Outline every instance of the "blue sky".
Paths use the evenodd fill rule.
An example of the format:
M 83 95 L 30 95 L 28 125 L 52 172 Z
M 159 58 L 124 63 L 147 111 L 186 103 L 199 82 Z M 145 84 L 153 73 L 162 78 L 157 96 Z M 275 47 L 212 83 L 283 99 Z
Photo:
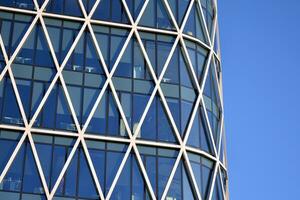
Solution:
M 219 18 L 221 37 L 221 46 L 223 65 L 223 76 L 226 130 L 229 165 L 230 191 L 231 200 L 281 200 L 300 199 L 300 191 L 299 187 L 300 169 L 300 78 L 300 0 L 219 0 Z

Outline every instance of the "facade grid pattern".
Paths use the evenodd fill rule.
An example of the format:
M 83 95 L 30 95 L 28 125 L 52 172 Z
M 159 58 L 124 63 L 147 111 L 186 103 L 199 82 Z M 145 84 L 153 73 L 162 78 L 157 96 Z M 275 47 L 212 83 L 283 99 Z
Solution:
M 0 81 L 11 85 L 21 117 L 20 122 L 10 123 L 0 122 L 0 130 L 22 132 L 13 151 L 3 166 L 0 176 L 0 191 L 6 176 L 23 148 L 24 144 L 31 150 L 42 186 L 44 199 L 58 199 L 56 195 L 74 158 L 84 156 L 98 195 L 98 199 L 115 199 L 114 194 L 115 189 L 128 161 L 135 159 L 145 185 L 148 196 L 144 199 L 172 199 L 168 193 L 177 171 L 182 165 L 186 172 L 194 199 L 205 200 L 214 200 L 229 199 L 227 179 L 227 169 L 222 92 L 222 80 L 220 59 L 217 6 L 216 0 L 185 0 L 186 8 L 182 15 L 175 13 L 172 4 L 176 1 L 164 0 L 160 1 L 170 21 L 170 25 L 151 27 L 143 25 L 143 15 L 146 15 L 147 8 L 152 2 L 156 2 L 160 0 L 142 0 L 138 12 L 133 13 L 127 0 L 120 0 L 122 11 L 121 15 L 126 16 L 127 22 L 97 19 L 93 18 L 102 0 L 88 1 L 93 3 L 87 6 L 84 0 L 76 0 L 80 12 L 77 16 L 47 12 L 47 7 L 51 0 L 28 0 L 24 3 L 13 6 L 0 4 L 0 12 L 23 14 L 31 17 L 24 33 L 14 48 L 7 49 L 4 32 L 0 33 L 0 44 L 3 60 Z M 43 95 L 34 112 L 29 117 L 26 110 L 16 76 L 17 71 L 13 67 L 19 58 L 20 53 L 36 27 L 43 35 L 53 62 L 55 71 Z M 76 60 L 75 52 L 78 44 L 87 33 L 102 67 L 103 79 L 90 112 L 86 116 L 84 120 L 79 116 L 69 88 L 69 80 L 66 80 L 65 69 L 76 65 L 70 65 L 71 60 Z M 153 83 L 146 104 L 136 124 L 130 121 L 123 105 L 119 91 L 119 86 L 114 75 L 118 73 L 118 67 L 132 42 L 139 47 L 149 75 L 146 79 Z M 186 125 L 178 125 L 164 88 L 163 84 L 169 81 L 165 78 L 178 46 L 182 56 L 185 62 L 194 91 L 195 98 L 192 103 L 192 108 Z M 59 172 L 56 180 L 49 186 L 46 175 L 37 146 L 36 135 L 71 138 L 72 141 L 64 164 Z M 120 145 L 124 153 L 108 190 L 103 189 L 104 182 L 99 179 L 96 167 L 91 155 L 90 144 L 93 142 L 105 142 L 105 149 L 109 148 L 109 143 L 116 143 Z M 142 147 L 149 147 L 177 151 L 173 165 L 163 190 L 157 195 L 157 189 L 153 185 L 150 174 L 145 165 L 145 155 Z M 65 97 L 74 126 L 68 129 L 60 128 L 48 128 L 36 126 L 40 114 L 51 95 L 53 90 L 60 91 Z M 97 134 L 89 134 L 90 124 L 103 98 L 114 101 L 119 114 L 123 131 L 120 137 Z M 161 103 L 174 134 L 175 142 L 168 142 L 156 140 L 148 140 L 141 137 L 144 122 L 151 107 L 158 97 Z M 50 32 L 48 22 L 52 19 L 65 20 L 79 24 L 78 28 L 73 26 L 73 40 L 69 47 L 62 56 L 57 54 L 53 38 Z M 125 30 L 116 32 L 124 37 L 122 45 L 116 57 L 108 65 L 106 53 L 99 42 L 96 32 L 96 25 L 110 27 L 109 35 L 116 29 Z M 149 55 L 144 37 L 148 33 L 174 38 L 168 41 L 172 44 L 160 70 L 155 65 Z M 193 160 L 191 155 L 197 155 L 205 158 L 214 163 L 206 197 L 200 189 L 192 164 Z M 188 144 L 194 121 L 196 120 L 200 108 L 203 113 L 202 117 L 207 127 L 207 135 L 212 151 L 207 151 Z M 215 130 L 208 106 L 211 101 L 204 92 L 207 83 L 216 81 L 217 98 L 219 102 L 217 114 L 219 118 L 217 129 Z M 186 31 L 187 23 L 195 5 L 200 15 L 203 32 L 202 39 Z M 197 68 L 189 50 L 190 43 L 197 45 L 207 52 L 203 69 L 199 78 Z M 210 19 L 203 2 L 211 2 L 214 11 Z M 32 9 L 23 8 L 31 2 Z M 129 91 L 135 91 L 133 83 Z M 178 99 L 184 91 L 181 87 Z M 105 127 L 109 127 L 108 120 Z M 133 77 L 135 72 L 128 76 Z M 105 114 L 109 115 L 108 108 Z M 181 83 L 181 77 L 177 84 Z M 132 51 L 134 57 L 136 52 Z

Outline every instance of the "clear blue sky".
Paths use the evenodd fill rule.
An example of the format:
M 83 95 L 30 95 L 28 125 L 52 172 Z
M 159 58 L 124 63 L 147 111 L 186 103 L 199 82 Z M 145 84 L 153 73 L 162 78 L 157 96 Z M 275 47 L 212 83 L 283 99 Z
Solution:
M 300 200 L 300 61 L 300 0 L 219 0 L 219 19 L 221 35 L 221 45 L 223 65 L 223 77 L 227 146 L 229 162 L 230 194 L 232 200 Z

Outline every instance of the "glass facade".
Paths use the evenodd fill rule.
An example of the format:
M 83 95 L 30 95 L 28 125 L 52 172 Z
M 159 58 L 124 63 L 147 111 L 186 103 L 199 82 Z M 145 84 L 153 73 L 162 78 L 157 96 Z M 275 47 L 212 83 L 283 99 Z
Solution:
M 0 5 L 0 188 L 0 199 L 13 200 L 20 199 L 90 200 L 94 199 L 131 200 L 148 200 L 152 199 L 183 200 L 197 199 L 204 200 L 228 200 L 228 185 L 226 151 L 222 97 L 222 78 L 217 17 L 217 6 L 215 0 L 19 0 L 1 0 Z

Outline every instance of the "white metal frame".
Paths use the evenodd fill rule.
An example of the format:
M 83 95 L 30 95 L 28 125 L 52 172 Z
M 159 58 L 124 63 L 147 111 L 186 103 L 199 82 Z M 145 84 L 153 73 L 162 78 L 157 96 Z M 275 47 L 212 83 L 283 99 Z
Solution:
M 164 30 L 153 28 L 139 26 L 138 24 L 150 0 L 145 0 L 141 10 L 136 20 L 132 17 L 126 2 L 126 0 L 121 0 L 129 20 L 131 24 L 123 24 L 92 19 L 92 16 L 101 0 L 97 0 L 89 13 L 85 9 L 82 0 L 78 0 L 82 12 L 83 18 L 49 13 L 43 12 L 50 0 L 46 0 L 40 8 L 36 0 L 32 0 L 37 10 L 34 11 L 0 6 L 0 10 L 9 11 L 19 13 L 30 14 L 35 16 L 30 25 L 16 49 L 9 59 L 1 35 L 0 36 L 0 46 L 5 59 L 6 65 L 0 75 L 1 82 L 6 74 L 10 77 L 22 118 L 24 122 L 24 127 L 10 125 L 0 124 L 0 129 L 6 129 L 24 131 L 22 136 L 0 176 L 0 183 L 4 178 L 26 138 L 28 138 L 47 199 L 52 200 L 59 185 L 80 143 L 81 143 L 96 186 L 97 191 L 101 200 L 110 199 L 116 185 L 129 155 L 133 152 L 136 156 L 139 166 L 149 192 L 152 199 L 156 199 L 156 197 L 137 147 L 137 145 L 145 145 L 175 149 L 179 151 L 178 155 L 161 198 L 165 199 L 180 161 L 183 160 L 186 169 L 191 182 L 191 186 L 198 200 L 202 200 L 187 152 L 192 152 L 208 158 L 215 162 L 214 172 L 209 194 L 209 199 L 212 198 L 216 177 L 219 176 L 222 182 L 220 166 L 226 171 L 226 165 L 219 160 L 220 156 L 223 135 L 224 118 L 223 111 L 221 118 L 221 126 L 219 135 L 220 139 L 219 145 L 215 144 L 206 109 L 203 97 L 203 91 L 211 62 L 215 59 L 220 60 L 220 52 L 214 52 L 214 43 L 219 42 L 217 28 L 217 7 L 216 0 L 213 0 L 216 9 L 215 16 L 213 23 L 213 38 L 210 37 L 203 12 L 200 0 L 190 0 L 185 16 L 181 25 L 177 23 L 167 0 L 162 1 L 170 18 L 176 30 Z M 57 71 L 46 93 L 31 120 L 27 120 L 26 116 L 11 67 L 13 62 L 38 21 L 40 22 Z M 106 80 L 82 129 L 79 124 L 74 108 L 63 77 L 62 72 L 67 62 L 74 50 L 84 31 L 90 31 L 95 48 L 104 70 L 106 76 Z M 155 84 L 155 86 L 139 122 L 134 132 L 132 132 L 126 118 L 112 80 L 115 71 L 124 53 L 127 46 L 132 38 L 136 38 L 147 64 L 149 71 Z M 160 85 L 168 66 L 177 45 L 181 46 L 183 54 L 187 62 L 188 67 L 197 91 L 197 97 L 191 115 L 184 138 L 182 139 L 166 100 Z M 52 189 L 48 188 L 40 161 L 31 132 L 45 134 L 67 136 L 77 139 L 63 167 L 61 172 Z M 126 152 L 106 197 L 105 197 L 99 182 L 85 139 L 120 142 L 129 144 Z M 33 127 L 33 124 L 43 107 L 51 91 L 58 79 L 59 79 L 72 115 L 78 133 L 43 129 Z M 102 98 L 105 90 L 110 87 L 117 106 L 125 125 L 129 138 L 119 138 L 85 134 L 87 128 Z M 156 142 L 137 139 L 141 127 L 151 105 L 156 95 L 160 96 L 165 110 L 175 134 L 178 144 L 169 144 L 161 142 Z M 74 41 L 62 63 L 60 65 L 56 57 L 52 42 L 43 18 L 44 16 L 56 18 L 74 20 L 82 23 L 82 27 Z M 122 48 L 110 72 L 109 72 L 97 40 L 95 36 L 92 24 L 99 24 L 131 29 Z M 161 74 L 157 78 L 138 31 L 146 31 L 154 33 L 161 33 L 176 36 L 175 41 L 163 67 Z M 213 145 L 214 156 L 200 150 L 186 145 L 193 122 L 200 105 L 202 106 L 209 131 L 210 139 Z M 191 40 L 207 49 L 209 52 L 202 82 L 199 83 L 191 61 L 189 55 L 185 42 L 186 39 Z M 191 10 L 197 3 L 201 14 L 205 30 L 205 36 L 207 39 L 208 45 L 198 39 L 183 33 L 184 28 Z M 221 80 L 218 80 L 218 90 L 221 101 L 221 110 L 223 108 Z M 227 189 L 222 186 L 223 195 L 224 199 L 229 199 Z

